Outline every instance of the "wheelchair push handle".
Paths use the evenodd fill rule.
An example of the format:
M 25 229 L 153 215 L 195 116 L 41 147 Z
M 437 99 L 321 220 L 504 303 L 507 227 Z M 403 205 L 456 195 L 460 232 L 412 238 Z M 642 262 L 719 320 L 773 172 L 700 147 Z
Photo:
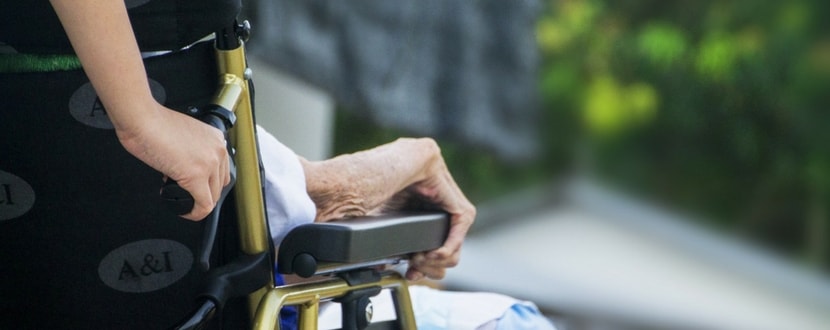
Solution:
M 195 203 L 191 194 L 180 186 L 175 180 L 168 179 L 161 188 L 160 194 L 169 209 L 177 215 L 183 215 L 189 213 L 193 208 Z M 202 108 L 192 108 L 188 110 L 190 115 L 222 131 L 226 141 L 228 140 L 228 130 L 232 127 L 236 120 L 235 115 L 231 111 L 215 105 L 210 105 Z M 227 149 L 230 156 L 230 166 L 231 182 L 223 190 L 219 201 L 223 200 L 235 182 L 236 172 L 235 166 L 232 157 L 234 153 L 232 147 L 227 142 Z
M 191 108 L 188 114 L 222 131 L 225 137 L 227 150 L 229 154 L 230 181 L 228 185 L 224 187 L 213 211 L 207 216 L 198 259 L 198 263 L 204 271 L 210 268 L 209 260 L 217 232 L 220 211 L 225 199 L 236 182 L 236 167 L 233 159 L 234 151 L 228 140 L 228 131 L 234 124 L 236 119 L 233 112 L 218 105 L 210 105 L 200 108 Z M 181 187 L 173 180 L 168 179 L 161 189 L 161 197 L 166 203 L 169 209 L 179 215 L 187 214 L 192 210 L 194 203 L 192 195 Z
M 193 209 L 195 202 L 189 192 L 184 189 L 174 180 L 168 179 L 162 186 L 160 195 L 164 200 L 168 208 L 176 214 L 179 215 L 183 215 L 188 213 Z

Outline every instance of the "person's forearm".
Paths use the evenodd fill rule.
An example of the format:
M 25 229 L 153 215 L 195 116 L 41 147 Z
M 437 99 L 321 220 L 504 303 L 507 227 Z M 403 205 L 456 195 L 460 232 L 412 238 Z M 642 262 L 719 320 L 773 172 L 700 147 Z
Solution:
M 450 214 L 450 228 L 443 246 L 435 250 L 414 254 L 410 259 L 406 277 L 412 281 L 425 276 L 436 279 L 444 277 L 447 268 L 457 266 L 463 241 L 476 216 L 476 208 L 464 195 L 452 177 L 434 140 L 427 139 L 403 139 L 372 149 L 319 162 L 311 162 L 301 159 L 306 176 L 307 190 L 316 205 L 318 213 L 315 221 L 326 221 L 348 216 L 358 216 L 385 209 L 408 209 L 411 204 L 391 205 L 386 203 L 417 200 L 429 206 L 439 208 Z
M 219 198 L 223 187 L 230 181 L 228 154 L 222 132 L 185 114 L 167 108 L 153 98 L 139 48 L 134 36 L 124 0 L 50 0 L 88 77 L 105 108 L 119 141 L 126 150 L 141 161 L 175 181 L 193 196 L 194 206 L 191 212 L 181 217 L 192 220 L 201 220 L 211 211 Z
M 139 125 L 158 108 L 151 93 L 141 57 L 123 1 L 97 0 L 50 0 L 92 84 L 105 107 L 111 120 L 119 133 L 131 132 L 135 125 Z
M 380 207 L 393 196 L 412 184 L 425 179 L 430 173 L 434 164 L 440 155 L 440 151 L 436 143 L 430 139 L 399 139 L 393 142 L 371 149 L 351 154 L 342 155 L 328 160 L 313 162 L 301 159 L 305 173 L 308 192 L 317 207 L 317 221 L 326 221 L 347 216 L 364 215 Z

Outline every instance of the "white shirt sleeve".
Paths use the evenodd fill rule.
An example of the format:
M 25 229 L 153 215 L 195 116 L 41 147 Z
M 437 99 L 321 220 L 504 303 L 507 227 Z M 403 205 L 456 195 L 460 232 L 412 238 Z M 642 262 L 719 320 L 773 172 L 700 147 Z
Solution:
M 301 224 L 313 222 L 316 215 L 316 207 L 307 192 L 304 172 L 297 155 L 260 126 L 256 126 L 264 174 L 263 179 L 266 209 L 271 235 L 277 246 L 291 229 Z

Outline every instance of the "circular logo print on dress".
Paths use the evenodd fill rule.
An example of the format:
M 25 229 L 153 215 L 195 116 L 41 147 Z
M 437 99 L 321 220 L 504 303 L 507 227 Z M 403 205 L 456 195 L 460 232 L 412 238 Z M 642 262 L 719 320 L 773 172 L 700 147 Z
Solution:
M 106 113 L 106 110 L 98 97 L 91 83 L 87 82 L 72 94 L 69 101 L 69 110 L 71 115 L 78 121 L 85 125 L 102 129 L 113 129 L 113 125 Z M 154 80 L 150 79 L 149 82 L 152 95 L 156 101 L 163 104 L 166 100 L 166 92 L 163 86 Z
M 108 253 L 99 264 L 98 273 L 102 281 L 108 286 L 118 291 L 136 293 L 144 293 L 158 290 L 169 286 L 181 279 L 189 272 L 193 264 L 193 255 L 188 247 L 176 241 L 163 239 L 149 239 L 126 244 Z
M 0 42 L 0 54 L 14 54 L 19 53 L 12 47 L 2 42 Z
M 34 206 L 35 198 L 35 193 L 31 186 L 21 178 L 8 172 L 0 171 L 0 221 L 15 219 L 25 214 Z

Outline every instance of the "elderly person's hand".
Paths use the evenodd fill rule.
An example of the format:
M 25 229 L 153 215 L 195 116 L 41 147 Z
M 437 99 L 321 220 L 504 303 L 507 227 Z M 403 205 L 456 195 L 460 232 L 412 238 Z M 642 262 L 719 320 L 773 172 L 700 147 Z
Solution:
M 410 267 L 406 275 L 409 280 L 416 280 L 425 277 L 436 279 L 444 278 L 447 267 L 454 267 L 459 261 L 462 243 L 475 218 L 476 210 L 454 181 L 446 166 L 437 143 L 430 138 L 414 139 L 405 138 L 364 151 L 339 156 L 329 160 L 317 162 L 302 161 L 306 176 L 308 192 L 317 207 L 317 221 L 327 221 L 344 217 L 377 213 L 387 209 L 410 205 L 412 201 L 423 202 L 446 211 L 451 214 L 451 226 L 448 237 L 443 246 L 435 250 L 414 255 L 410 261 Z

